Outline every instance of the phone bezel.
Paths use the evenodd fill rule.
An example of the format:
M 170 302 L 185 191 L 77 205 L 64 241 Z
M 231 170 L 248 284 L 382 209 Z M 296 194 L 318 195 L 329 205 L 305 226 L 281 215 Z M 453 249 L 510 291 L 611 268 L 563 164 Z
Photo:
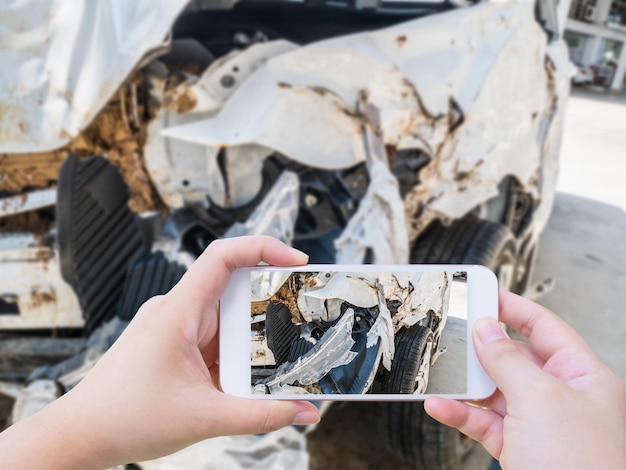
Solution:
M 241 397 L 259 399 L 320 400 L 351 401 L 355 400 L 378 401 L 394 401 L 423 400 L 429 396 L 437 396 L 454 399 L 475 400 L 489 397 L 495 390 L 495 386 L 480 365 L 473 344 L 471 331 L 475 322 L 481 317 L 498 318 L 498 283 L 495 274 L 484 266 L 469 265 L 329 265 L 317 264 L 291 267 L 261 266 L 237 269 L 233 274 L 226 291 L 220 301 L 219 358 L 220 383 L 222 390 L 228 394 Z M 251 371 L 250 312 L 250 272 L 257 270 L 313 271 L 374 272 L 396 271 L 396 272 L 417 270 L 424 271 L 467 271 L 468 295 L 467 328 L 467 394 L 344 394 L 272 395 L 252 394 L 250 381 Z

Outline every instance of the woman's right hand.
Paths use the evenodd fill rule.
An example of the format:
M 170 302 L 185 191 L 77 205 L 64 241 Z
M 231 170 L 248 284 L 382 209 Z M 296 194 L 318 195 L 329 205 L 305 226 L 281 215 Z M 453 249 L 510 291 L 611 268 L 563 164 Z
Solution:
M 432 417 L 443 423 L 456 428 L 468 436 L 480 442 L 499 461 L 503 469 L 626 469 L 626 405 L 623 381 L 597 357 L 579 334 L 553 313 L 530 301 L 504 291 L 500 295 L 500 320 L 530 340 L 530 345 L 510 339 L 495 320 L 486 318 L 478 321 L 473 331 L 473 339 L 480 362 L 497 387 L 495 394 L 487 400 L 471 404 L 434 397 L 428 398 L 425 404 L 426 410 Z

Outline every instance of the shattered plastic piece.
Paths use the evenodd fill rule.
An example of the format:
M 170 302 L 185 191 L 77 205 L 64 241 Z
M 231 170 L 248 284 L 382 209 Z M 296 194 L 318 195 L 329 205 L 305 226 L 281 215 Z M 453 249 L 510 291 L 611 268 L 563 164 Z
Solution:
M 16 383 L 23 383 L 37 368 L 62 361 L 80 353 L 84 348 L 86 342 L 85 338 L 44 337 L 37 335 L 30 335 L 20 332 L 20 334 L 1 334 L 0 339 L 0 380 L 10 381 Z M 5 317 L 14 315 L 1 315 Z
M 310 393 L 305 387 L 300 387 L 292 385 L 280 384 L 273 388 L 271 393 L 277 393 L 278 389 L 280 394 L 306 395 Z
M 161 132 L 164 127 L 179 123 L 189 122 L 199 118 L 197 113 L 178 114 L 177 112 L 161 109 L 155 118 L 148 124 L 146 142 L 144 149 L 144 159 L 146 167 L 152 181 L 164 202 L 171 208 L 182 208 L 186 201 L 193 202 L 205 202 L 207 193 L 213 196 L 224 193 L 224 183 L 217 164 L 218 148 L 203 146 L 187 142 L 166 139 L 161 136 Z M 217 201 L 224 202 L 217 197 Z
M 263 384 L 258 384 L 252 387 L 252 393 L 255 394 L 264 394 L 265 392 L 265 385 Z
M 23 387 L 14 383 L 10 382 L 6 382 L 0 381 L 0 393 L 9 397 L 13 399 L 17 398 L 20 394 L 23 388 Z
M 50 188 L 44 190 L 34 191 L 10 197 L 0 198 L 0 218 L 46 207 L 53 206 L 56 201 L 56 188 Z
M 271 190 L 245 223 L 234 223 L 224 236 L 228 238 L 246 235 L 269 235 L 290 245 L 293 239 L 295 222 L 297 217 L 299 204 L 299 180 L 296 174 L 285 170 Z
M 12 412 L 11 419 L 12 423 L 16 423 L 35 414 L 60 396 L 60 391 L 54 381 L 50 380 L 37 380 L 24 387 L 16 398 Z
M 147 462 L 139 463 L 138 467 L 142 470 L 176 470 L 185 469 L 220 470 L 224 469 L 235 470 L 241 469 L 252 470 L 281 469 L 305 469 L 309 467 L 309 457 L 306 446 L 306 436 L 292 427 L 286 427 L 280 430 L 266 434 L 241 436 L 227 436 L 210 439 L 188 447 L 171 455 Z
M 382 352 L 382 363 L 386 370 L 390 371 L 395 352 L 394 331 L 394 327 L 390 312 L 387 307 L 385 299 L 379 289 L 378 294 L 379 314 L 375 322 L 367 334 L 367 347 L 369 348 L 378 344 L 380 338 L 380 349 Z
M 329 315 L 323 299 L 306 296 L 305 289 L 301 289 L 298 294 L 297 303 L 299 309 L 304 319 L 308 323 L 321 320 L 327 321 Z
M 71 389 L 92 369 L 95 364 L 110 347 L 120 335 L 129 323 L 121 320 L 116 316 L 113 319 L 96 329 L 90 336 L 82 352 L 53 366 L 44 366 L 37 369 L 28 377 L 28 381 L 51 380 L 59 384 L 66 391 Z
M 350 350 L 355 343 L 351 336 L 354 322 L 354 309 L 348 309 L 334 327 L 329 328 L 315 346 L 295 363 L 286 363 L 279 367 L 274 375 L 265 381 L 270 393 L 282 393 L 283 386 L 297 382 L 303 385 L 310 385 L 317 382 L 333 368 L 350 363 L 357 355 Z
M 264 158 L 273 153 L 272 149 L 254 144 L 227 147 L 211 146 L 175 139 L 169 139 L 160 134 L 164 129 L 185 125 L 212 117 L 259 65 L 267 60 L 297 47 L 287 41 L 278 40 L 265 43 L 254 44 L 242 50 L 238 49 L 220 58 L 204 71 L 195 83 L 183 86 L 179 96 L 193 96 L 193 108 L 188 110 L 170 110 L 161 108 L 157 116 L 148 126 L 148 136 L 144 156 L 147 170 L 165 203 L 172 208 L 182 207 L 185 201 L 204 202 L 207 191 L 213 201 L 226 206 L 225 185 L 230 189 L 231 202 L 235 207 L 248 202 L 258 190 L 260 185 L 260 168 Z M 222 149 L 226 154 L 226 164 L 228 168 L 228 182 L 224 181 L 217 165 L 217 156 Z M 163 90 L 163 78 L 154 78 L 155 88 Z M 226 88 L 221 81 L 230 76 L 234 81 L 232 86 Z M 232 70 L 237 70 L 235 80 Z
M 66 390 L 74 388 L 86 375 L 123 332 L 129 323 L 116 317 L 106 323 L 96 330 L 89 338 L 84 355 L 79 356 L 82 360 L 82 365 L 78 368 L 68 371 L 57 380 L 63 385 Z
M 337 264 L 358 264 L 363 263 L 368 249 L 372 251 L 375 263 L 382 263 L 407 264 L 409 259 L 409 245 L 403 201 L 400 197 L 397 180 L 383 163 L 375 162 L 370 169 L 371 182 L 364 198 L 360 203 L 358 211 L 352 218 L 341 235 L 334 243 L 337 250 L 336 260 Z
M 267 300 L 275 294 L 290 276 L 292 272 L 286 271 L 280 271 L 261 271 L 252 276 L 251 285 L 251 302 Z

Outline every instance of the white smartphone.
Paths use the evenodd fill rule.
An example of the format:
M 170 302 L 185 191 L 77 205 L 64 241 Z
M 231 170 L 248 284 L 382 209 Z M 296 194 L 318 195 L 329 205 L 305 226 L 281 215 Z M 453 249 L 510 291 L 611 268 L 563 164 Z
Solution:
M 483 316 L 497 317 L 498 287 L 495 275 L 485 267 L 466 265 L 358 265 L 309 265 L 289 268 L 264 266 L 236 270 L 220 303 L 220 382 L 224 392 L 236 396 L 266 399 L 349 400 L 422 400 L 431 394 L 458 399 L 482 399 L 492 394 L 496 388 L 481 367 L 474 350 L 471 332 L 474 321 Z

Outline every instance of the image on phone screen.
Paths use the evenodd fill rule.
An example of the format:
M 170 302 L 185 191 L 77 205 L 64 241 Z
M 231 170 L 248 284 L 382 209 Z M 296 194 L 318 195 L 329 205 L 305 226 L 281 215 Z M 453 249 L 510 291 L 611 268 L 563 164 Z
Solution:
M 264 269 L 250 272 L 251 306 L 251 385 L 253 394 L 463 394 L 467 392 L 467 272 L 430 271 L 368 272 L 338 272 L 329 271 L 307 272 Z

